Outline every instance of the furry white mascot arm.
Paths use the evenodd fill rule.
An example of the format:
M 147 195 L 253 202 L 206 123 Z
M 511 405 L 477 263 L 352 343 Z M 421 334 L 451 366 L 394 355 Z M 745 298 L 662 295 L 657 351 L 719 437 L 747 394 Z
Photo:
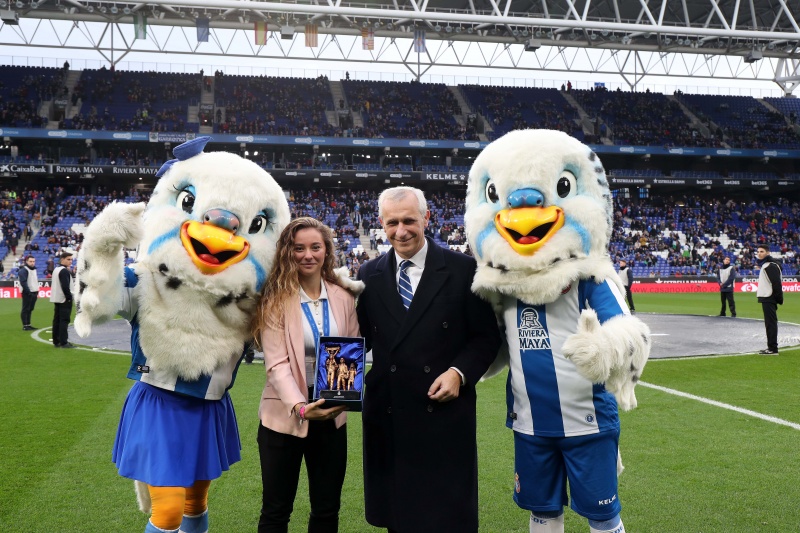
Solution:
M 79 293 L 77 300 L 80 312 L 75 317 L 75 328 L 79 336 L 86 337 L 91 333 L 92 324 L 104 322 L 114 317 L 121 310 L 123 291 L 124 248 L 134 249 L 142 239 L 144 229 L 142 215 L 145 209 L 145 203 L 128 204 L 119 202 L 114 202 L 104 209 L 90 224 L 85 232 L 84 243 L 78 255 L 77 282 Z

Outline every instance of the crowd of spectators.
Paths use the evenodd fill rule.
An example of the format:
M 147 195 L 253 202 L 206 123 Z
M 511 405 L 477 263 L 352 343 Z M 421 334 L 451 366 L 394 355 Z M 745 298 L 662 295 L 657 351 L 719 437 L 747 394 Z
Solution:
M 729 257 L 743 275 L 753 275 L 756 269 L 755 252 L 758 245 L 768 244 L 783 263 L 785 275 L 800 272 L 800 203 L 778 198 L 757 201 L 692 195 L 673 198 L 646 200 L 615 199 L 615 222 L 610 251 L 615 262 L 624 259 L 643 276 L 674 275 L 713 276 L 724 258 Z
M 0 126 L 47 127 L 48 117 L 40 115 L 41 103 L 56 98 L 70 99 L 73 105 L 81 104 L 80 111 L 59 121 L 59 129 L 171 132 L 197 132 L 200 125 L 213 126 L 215 132 L 234 134 L 300 135 L 455 140 L 479 140 L 482 127 L 481 116 L 461 108 L 453 92 L 446 85 L 397 82 L 341 81 L 347 97 L 334 104 L 329 80 L 324 75 L 313 79 L 297 78 L 226 76 L 219 70 L 212 76 L 147 72 L 123 72 L 110 69 L 84 70 L 74 88 L 67 88 L 68 69 L 0 67 Z M 513 129 L 534 127 L 561 130 L 589 143 L 600 143 L 605 137 L 619 145 L 800 149 L 800 136 L 795 129 L 797 117 L 769 108 L 754 98 L 674 94 L 703 124 L 695 127 L 678 103 L 657 92 L 608 91 L 602 85 L 588 90 L 574 90 L 567 83 L 561 92 L 570 94 L 588 114 L 589 124 L 582 124 L 574 107 L 554 89 L 460 85 L 474 111 L 483 115 L 493 129 L 485 134 L 489 141 Z M 203 92 L 213 92 L 216 108 L 198 112 L 198 122 L 189 122 L 189 106 L 198 102 Z M 353 126 L 351 112 L 362 114 L 364 126 Z M 331 123 L 326 111 L 346 111 Z M 2 75 L 5 70 L 16 69 L 13 75 Z M 454 116 L 465 116 L 461 124 Z
M 626 260 L 638 277 L 675 276 L 713 276 L 724 257 L 729 257 L 743 276 L 756 274 L 755 251 L 759 244 L 768 244 L 782 263 L 785 276 L 800 273 L 800 202 L 777 197 L 759 200 L 693 195 L 632 199 L 618 196 L 614 199 L 615 221 L 609 251 L 612 261 Z M 47 266 L 54 266 L 53 258 L 64 248 L 76 249 L 83 237 L 72 229 L 77 225 L 87 224 L 111 201 L 147 201 L 136 191 L 98 190 L 96 195 L 81 193 L 67 196 L 62 187 L 42 189 L 0 190 L 0 259 L 11 253 L 18 263 L 29 253 L 46 256 L 40 265 L 44 277 L 48 275 Z M 337 243 L 336 256 L 338 266 L 346 266 L 354 276 L 365 259 L 388 250 L 377 212 L 378 192 L 362 190 L 316 189 L 288 191 L 292 217 L 312 216 L 333 228 Z M 436 192 L 427 193 L 431 214 L 425 233 L 437 242 L 469 253 L 463 222 L 464 193 Z M 4 279 L 15 276 L 16 267 L 3 274 Z M 369 250 L 360 244 L 362 235 L 369 240 Z M 24 248 L 18 248 L 19 241 L 28 241 Z
M 601 137 L 610 137 L 616 145 L 656 146 L 715 147 L 721 146 L 719 138 L 704 138 L 697 128 L 691 126 L 689 117 L 684 113 L 679 104 L 658 93 L 640 92 L 609 91 L 604 87 L 596 87 L 589 90 L 572 90 L 571 94 L 592 119 L 596 125 L 595 134 Z
M 771 148 L 800 149 L 800 137 L 793 126 L 796 116 L 786 115 L 767 107 L 752 97 L 712 95 L 688 95 L 676 92 L 676 97 L 710 129 L 712 138 L 723 141 L 732 148 L 767 149 Z
M 36 68 L 26 69 L 20 67 L 0 66 L 0 126 L 9 126 L 34 128 L 47 127 L 48 117 L 39 115 L 39 108 L 41 103 L 61 96 L 66 97 L 67 89 L 64 85 L 65 80 L 63 71 L 55 69 Z
M 218 116 L 222 123 L 214 124 L 215 131 L 222 133 L 288 135 L 342 136 L 342 130 L 337 126 L 333 126 L 327 121 L 326 111 L 334 108 L 327 77 L 323 76 L 313 79 L 280 78 L 270 77 L 220 76 L 215 87 L 216 99 L 224 103 L 226 117 Z
M 81 109 L 89 108 L 87 112 L 81 112 L 68 119 L 63 119 L 58 127 L 74 129 L 95 130 L 187 132 L 188 103 L 199 96 L 202 79 L 198 76 L 149 72 L 145 73 L 126 73 L 101 69 L 96 71 L 85 71 L 73 90 L 71 98 L 74 105 L 81 101 Z M 103 107 L 103 111 L 99 113 L 99 107 Z
M 481 86 L 468 86 L 465 92 L 471 104 L 483 114 L 491 123 L 493 131 L 487 134 L 488 139 L 498 138 L 509 131 L 517 129 L 533 128 L 558 130 L 583 139 L 582 129 L 576 121 L 577 111 L 554 89 L 520 88 Z
M 456 123 L 454 116 L 463 114 L 455 97 L 448 87 L 442 84 L 430 84 L 387 82 L 343 81 L 342 84 L 350 107 L 356 112 L 361 112 L 365 127 L 354 132 L 353 136 L 360 137 L 477 140 L 478 136 L 473 123 L 470 127 Z

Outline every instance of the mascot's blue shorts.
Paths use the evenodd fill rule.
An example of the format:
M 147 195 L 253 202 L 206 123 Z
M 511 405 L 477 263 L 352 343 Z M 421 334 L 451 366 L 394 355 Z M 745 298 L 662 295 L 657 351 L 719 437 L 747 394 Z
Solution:
M 155 486 L 191 486 L 196 480 L 215 480 L 234 463 L 240 460 L 241 447 L 235 413 L 228 392 L 219 400 L 205 400 L 168 391 L 137 381 L 128 394 L 123 408 L 111 459 L 116 465 L 120 475 Z
M 608 520 L 619 514 L 621 509 L 617 488 L 617 464 L 619 429 L 595 434 L 571 437 L 538 437 L 514 431 L 516 473 L 514 499 L 519 507 L 533 511 L 559 511 L 567 504 L 567 479 L 572 500 L 571 507 L 577 514 L 592 520 Z

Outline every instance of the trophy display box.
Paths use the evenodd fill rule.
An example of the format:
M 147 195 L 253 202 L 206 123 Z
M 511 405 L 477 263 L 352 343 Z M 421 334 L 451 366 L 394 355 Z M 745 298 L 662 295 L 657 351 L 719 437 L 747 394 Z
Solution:
M 363 337 L 320 336 L 316 360 L 316 377 L 314 381 L 314 390 L 313 401 L 320 399 L 325 399 L 324 408 L 342 405 L 349 411 L 362 411 L 363 383 L 365 360 L 365 341 Z

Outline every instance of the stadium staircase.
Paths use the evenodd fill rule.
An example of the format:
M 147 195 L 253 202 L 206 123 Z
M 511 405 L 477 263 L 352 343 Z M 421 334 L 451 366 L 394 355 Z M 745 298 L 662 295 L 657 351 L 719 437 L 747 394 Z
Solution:
M 200 104 L 207 104 L 214 105 L 215 84 L 216 78 L 212 76 L 203 76 L 212 79 L 211 91 L 206 91 L 204 85 L 205 79 L 201 85 L 200 89 L 201 95 L 200 100 Z M 199 123 L 199 106 L 189 106 L 187 122 L 195 123 Z M 213 133 L 213 125 L 208 126 L 200 125 L 198 131 L 201 134 L 208 135 Z M 217 109 L 212 109 L 212 124 L 215 119 L 214 117 Z
M 69 91 L 67 107 L 65 111 L 65 119 L 73 119 L 75 115 L 79 114 L 82 106 L 82 99 L 78 99 L 73 106 L 71 99 L 72 94 L 82 75 L 82 71 L 69 70 L 67 75 L 65 84 Z M 58 123 L 56 123 L 55 128 L 58 128 Z
M 560 93 L 569 104 L 572 107 L 577 111 L 584 134 L 596 134 L 594 121 L 574 97 L 568 92 L 561 91 Z M 614 145 L 610 138 L 613 138 L 613 133 L 610 127 L 606 123 L 607 131 L 607 136 L 600 139 L 602 143 L 608 145 Z
M 340 81 L 329 81 L 330 92 L 333 99 L 335 110 L 326 110 L 326 117 L 328 122 L 331 126 L 338 127 L 339 125 L 339 106 L 338 104 L 340 100 L 344 102 L 344 109 L 349 111 L 349 104 L 342 85 Z
M 710 137 L 711 131 L 709 127 L 704 123 L 686 106 L 677 98 L 673 95 L 666 95 L 667 99 L 676 103 L 690 120 L 690 127 L 698 130 L 703 137 L 707 139 Z

